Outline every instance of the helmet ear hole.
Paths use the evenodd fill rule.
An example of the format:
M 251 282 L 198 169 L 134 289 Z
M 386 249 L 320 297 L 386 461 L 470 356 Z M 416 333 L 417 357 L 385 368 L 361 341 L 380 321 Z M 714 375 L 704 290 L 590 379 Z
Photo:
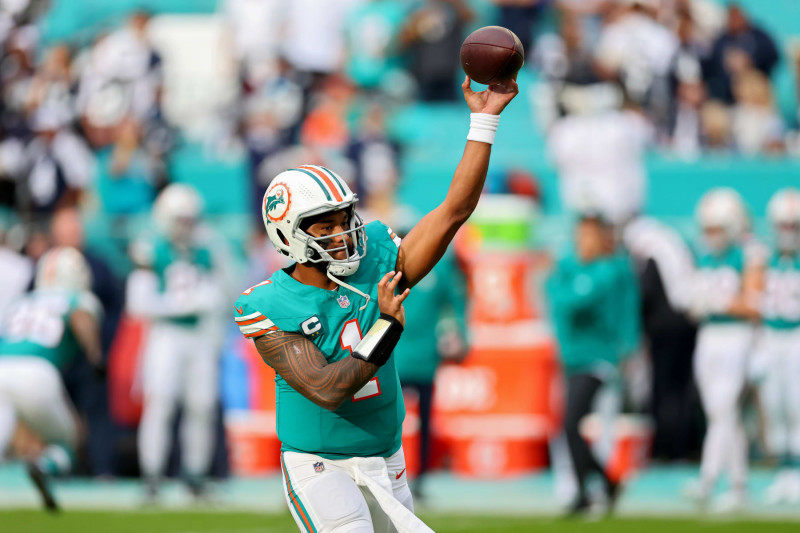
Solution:
M 280 229 L 276 229 L 276 231 L 283 244 L 288 246 L 289 245 L 289 241 Z

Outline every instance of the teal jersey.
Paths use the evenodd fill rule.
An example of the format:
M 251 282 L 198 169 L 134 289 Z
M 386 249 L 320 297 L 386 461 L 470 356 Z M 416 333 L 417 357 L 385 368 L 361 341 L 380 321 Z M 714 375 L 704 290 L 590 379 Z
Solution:
M 173 295 L 175 299 L 180 299 L 182 294 L 193 291 L 203 277 L 213 275 L 213 256 L 210 248 L 202 243 L 195 243 L 185 248 L 177 246 L 162 236 L 156 236 L 150 239 L 137 243 L 137 259 L 156 274 L 159 282 L 159 290 L 162 294 Z M 199 319 L 197 313 L 184 316 L 166 318 L 164 319 L 178 324 L 189 326 L 196 325 Z
M 0 342 L 0 357 L 9 356 L 32 356 L 46 359 L 62 371 L 82 352 L 70 328 L 69 319 L 76 310 L 84 310 L 97 317 L 101 309 L 99 301 L 91 293 L 56 290 L 36 290 L 18 302 L 9 314 L 3 338 Z
M 433 383 L 440 357 L 437 348 L 437 325 L 444 316 L 451 315 L 455 320 L 462 338 L 465 337 L 466 282 L 453 257 L 445 256 L 433 269 L 430 273 L 415 286 L 404 303 L 406 320 L 405 330 L 410 333 L 402 336 L 395 350 L 394 356 L 401 383 L 409 382 L 420 383 Z
M 721 310 L 728 308 L 733 302 L 742 289 L 742 276 L 745 266 L 745 257 L 744 250 L 737 246 L 733 246 L 718 255 L 706 252 L 698 254 L 696 261 L 697 272 L 695 282 L 695 290 L 710 300 L 704 304 L 709 309 Z M 705 320 L 709 323 L 724 323 L 741 321 L 742 319 L 722 312 L 712 312 Z
M 619 318 L 619 353 L 622 358 L 632 355 L 640 346 L 642 334 L 642 320 L 641 297 L 638 277 L 631 257 L 625 251 L 619 251 L 612 256 L 613 260 L 617 263 L 616 298 L 614 299 L 615 309 L 611 312 Z
M 377 286 L 383 275 L 395 269 L 400 240 L 380 221 L 366 225 L 367 251 L 355 273 L 345 278 L 346 282 L 371 297 L 364 310 L 364 297 L 342 286 L 333 291 L 304 284 L 294 279 L 284 270 L 279 270 L 268 280 L 245 291 L 235 302 L 234 318 L 245 337 L 254 338 L 280 330 L 301 334 L 314 343 L 331 363 L 350 356 L 353 350 L 379 317 Z M 290 387 L 280 375 L 276 376 L 277 431 L 283 450 L 315 454 L 331 459 L 350 457 L 390 456 L 400 449 L 402 422 L 406 413 L 393 356 L 364 387 L 334 411 L 319 406 Z
M 550 315 L 559 347 L 561 360 L 567 374 L 591 372 L 596 368 L 618 363 L 625 342 L 626 330 L 629 326 L 619 315 L 620 310 L 629 304 L 620 304 L 621 267 L 628 264 L 615 257 L 602 258 L 588 263 L 582 263 L 576 256 L 572 255 L 561 260 L 546 281 L 545 286 Z
M 769 257 L 765 270 L 765 283 L 761 306 L 765 326 L 777 329 L 788 329 L 800 326 L 800 254 L 796 253 L 789 255 L 776 251 Z

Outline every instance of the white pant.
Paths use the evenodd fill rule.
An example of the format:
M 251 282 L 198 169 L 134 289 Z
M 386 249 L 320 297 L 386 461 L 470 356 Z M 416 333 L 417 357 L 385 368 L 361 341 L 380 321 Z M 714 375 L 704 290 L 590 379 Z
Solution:
M 59 372 L 49 361 L 33 356 L 5 357 L 0 357 L 0 461 L 6 454 L 19 420 L 35 432 L 46 444 L 62 444 L 74 449 L 77 443 L 77 431 L 74 410 L 63 385 Z
M 758 363 L 758 387 L 760 399 L 762 403 L 765 426 L 767 451 L 774 456 L 781 459 L 788 454 L 797 460 L 800 456 L 800 328 L 782 330 L 769 328 L 764 328 L 754 351 L 754 358 Z
M 312 454 L 289 452 L 282 453 L 283 482 L 287 503 L 301 532 L 313 533 L 359 533 L 409 531 L 432 531 L 413 515 L 413 502 L 407 479 L 403 448 L 388 458 L 377 457 L 328 460 Z
M 740 403 L 746 380 L 748 357 L 752 344 L 753 332 L 751 325 L 735 323 L 731 324 L 707 324 L 700 328 L 694 359 L 694 372 L 707 420 L 707 429 L 703 446 L 701 468 L 701 479 L 706 489 L 710 489 L 723 471 L 727 472 L 731 484 L 737 488 L 745 488 L 748 466 L 746 437 L 740 415 Z
M 218 393 L 218 339 L 214 332 L 210 333 L 203 327 L 186 327 L 164 322 L 154 322 L 151 327 L 142 363 L 142 372 L 144 407 L 138 435 L 140 465 L 145 476 L 155 478 L 163 475 L 171 445 L 170 438 L 173 419 L 179 402 L 184 409 L 180 433 L 184 473 L 193 476 L 206 476 L 210 463 L 214 439 L 214 416 Z

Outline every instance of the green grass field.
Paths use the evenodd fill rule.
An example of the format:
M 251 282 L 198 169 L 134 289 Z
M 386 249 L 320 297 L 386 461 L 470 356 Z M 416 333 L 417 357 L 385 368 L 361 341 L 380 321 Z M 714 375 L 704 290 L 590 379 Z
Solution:
M 279 515 L 236 513 L 190 512 L 69 512 L 54 516 L 37 511 L 0 511 L 0 530 L 4 533 L 93 533 L 97 532 L 132 533 L 292 533 L 298 531 L 288 513 Z M 584 533 L 636 533 L 641 532 L 654 533 L 679 531 L 683 533 L 724 531 L 729 532 L 751 531 L 755 529 L 773 532 L 798 532 L 798 522 L 790 523 L 757 521 L 737 522 L 726 520 L 674 520 L 661 518 L 643 519 L 616 519 L 592 521 L 537 518 L 435 515 L 423 517 L 430 527 L 439 533 L 458 532 L 491 532 L 504 533 L 532 531 L 539 533 L 580 531 Z

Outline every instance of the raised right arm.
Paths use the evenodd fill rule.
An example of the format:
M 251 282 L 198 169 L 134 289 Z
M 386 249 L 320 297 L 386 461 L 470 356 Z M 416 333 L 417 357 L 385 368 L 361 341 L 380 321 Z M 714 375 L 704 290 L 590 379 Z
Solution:
M 360 389 L 373 377 L 379 366 L 354 357 L 346 357 L 333 363 L 328 363 L 320 350 L 310 341 L 298 333 L 277 331 L 255 339 L 255 345 L 263 360 L 279 374 L 292 388 L 316 404 L 330 410 L 335 410 Z

